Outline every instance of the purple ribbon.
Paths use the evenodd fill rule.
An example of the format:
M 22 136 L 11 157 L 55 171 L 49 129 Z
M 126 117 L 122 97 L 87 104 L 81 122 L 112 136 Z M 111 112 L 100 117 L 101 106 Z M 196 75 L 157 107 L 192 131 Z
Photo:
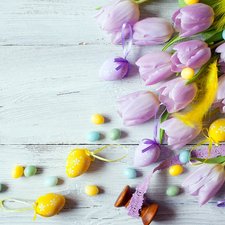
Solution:
M 217 207 L 225 207 L 225 199 L 223 200 L 217 201 Z
M 157 135 L 158 125 L 160 120 L 162 116 L 166 110 L 166 108 L 165 108 L 161 114 L 158 119 L 158 120 L 156 125 L 156 118 L 158 110 L 161 105 L 165 105 L 166 106 L 166 104 L 164 103 L 162 103 L 157 107 L 154 120 L 154 133 L 153 140 L 149 139 L 144 139 L 141 141 L 145 141 L 144 144 L 149 144 L 151 145 L 142 150 L 142 153 L 147 152 L 145 151 L 152 150 L 157 144 L 159 148 L 164 151 L 167 156 L 169 154 L 166 149 L 165 149 L 161 146 L 159 142 L 156 141 Z
M 130 52 L 132 44 L 133 36 L 132 28 L 130 24 L 127 22 L 123 24 L 121 32 L 121 38 L 124 55 L 124 58 L 116 58 L 115 57 L 114 62 L 121 62 L 121 64 L 117 67 L 116 68 L 117 71 L 123 67 L 127 62 L 128 66 L 128 69 L 126 75 L 125 73 L 125 77 L 128 73 L 130 69 L 130 64 L 126 58 Z M 129 40 L 128 47 L 126 50 L 125 45 L 125 38 L 124 31 L 127 25 L 129 26 Z

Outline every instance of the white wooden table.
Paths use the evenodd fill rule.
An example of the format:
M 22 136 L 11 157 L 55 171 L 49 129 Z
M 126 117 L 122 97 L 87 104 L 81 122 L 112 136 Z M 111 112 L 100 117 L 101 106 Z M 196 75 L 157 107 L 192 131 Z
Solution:
M 133 46 L 128 58 L 131 64 L 131 70 L 127 78 L 114 82 L 105 82 L 98 77 L 99 68 L 106 59 L 115 56 L 123 56 L 121 44 L 115 45 L 110 44 L 110 37 L 100 29 L 93 17 L 96 8 L 107 4 L 111 0 L 0 0 L 0 7 L 0 120 L 0 182 L 3 186 L 3 190 L 0 194 L 0 199 L 11 198 L 34 201 L 41 195 L 51 192 L 62 194 L 66 199 L 65 208 L 57 215 L 50 218 L 37 217 L 34 224 L 52 224 L 101 225 L 105 224 L 122 225 L 128 224 L 133 225 L 142 224 L 141 219 L 137 219 L 127 216 L 126 208 L 115 208 L 114 203 L 122 189 L 128 184 L 134 189 L 166 156 L 163 152 L 157 162 L 150 166 L 142 168 L 135 167 L 133 161 L 134 152 L 140 141 L 144 138 L 151 138 L 153 134 L 153 120 L 133 127 L 126 127 L 122 126 L 122 120 L 116 112 L 118 106 L 116 102 L 118 97 L 139 90 L 154 90 L 157 85 L 150 87 L 145 87 L 134 64 L 137 59 L 151 51 L 160 50 L 164 46 Z M 225 196 L 225 186 L 206 204 L 200 208 L 196 200 L 182 188 L 180 194 L 174 197 L 168 197 L 165 192 L 168 186 L 175 185 L 179 186 L 189 173 L 194 170 L 193 166 L 187 165 L 181 175 L 173 177 L 168 174 L 168 170 L 158 172 L 152 177 L 147 196 L 148 202 L 156 202 L 160 205 L 159 210 L 152 224 L 224 224 L 225 215 L 225 208 L 216 208 L 216 202 Z M 118 162 L 104 162 L 96 159 L 85 174 L 77 178 L 72 179 L 66 176 L 65 163 L 70 150 L 74 148 L 88 148 L 93 151 L 107 144 L 115 143 L 107 137 L 109 131 L 113 128 L 119 128 L 122 132 L 122 136 L 116 143 L 125 145 L 129 151 L 128 157 Z M 140 6 L 141 18 L 156 16 L 162 17 L 171 21 L 171 16 L 178 7 L 177 0 L 159 0 Z M 0 224 L 14 225 L 19 224 L 31 224 L 35 212 L 31 211 L 10 213 L 0 211 Z M 24 176 L 15 180 L 11 176 L 12 169 L 17 165 L 27 166 L 34 165 L 38 168 L 37 175 L 28 178 Z M 109 158 L 121 157 L 124 153 L 122 147 L 112 146 L 100 154 Z M 98 195 L 91 197 L 84 194 L 84 187 L 91 184 L 96 185 L 100 191 Z M 85 137 L 87 133 L 92 130 L 100 132 L 101 136 L 100 140 L 94 143 L 88 142 Z M 91 115 L 96 113 L 102 114 L 106 119 L 105 123 L 98 126 L 93 124 L 90 119 Z M 137 170 L 138 177 L 134 179 L 124 178 L 123 171 L 126 167 L 131 167 Z M 44 186 L 44 181 L 49 176 L 56 176 L 60 179 L 58 185 L 52 188 Z M 23 206 L 7 202 L 6 207 L 15 208 Z M 200 134 L 191 144 L 197 144 L 203 138 Z M 181 152 L 180 151 L 170 151 L 170 156 Z M 190 149 L 194 145 L 190 144 L 182 149 Z M 222 117 L 218 113 L 215 117 Z

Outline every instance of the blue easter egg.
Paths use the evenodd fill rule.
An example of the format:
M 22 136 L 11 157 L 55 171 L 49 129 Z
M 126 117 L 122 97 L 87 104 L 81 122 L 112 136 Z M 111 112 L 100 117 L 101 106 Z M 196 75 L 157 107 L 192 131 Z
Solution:
M 98 140 L 100 136 L 101 135 L 97 132 L 95 131 L 91 131 L 86 135 L 86 139 L 91 142 L 94 142 Z
M 127 168 L 124 170 L 124 174 L 126 178 L 130 179 L 134 179 L 137 175 L 136 171 L 132 168 Z
M 58 182 L 58 178 L 54 176 L 51 176 L 45 179 L 45 186 L 50 187 L 51 187 L 55 186 Z
M 225 41 L 225 29 L 222 33 L 222 37 Z
M 179 156 L 179 160 L 183 163 L 187 163 L 189 160 L 189 156 L 190 152 L 187 150 L 185 150 L 181 152 Z

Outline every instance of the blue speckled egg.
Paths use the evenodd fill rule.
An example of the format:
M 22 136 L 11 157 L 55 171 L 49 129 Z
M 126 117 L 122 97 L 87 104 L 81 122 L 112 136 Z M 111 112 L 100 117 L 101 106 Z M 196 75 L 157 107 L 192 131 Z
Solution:
M 45 186 L 50 187 L 51 187 L 55 186 L 58 182 L 58 178 L 54 176 L 51 176 L 45 179 Z
M 137 175 L 136 171 L 132 168 L 127 168 L 124 170 L 124 174 L 126 178 L 130 179 L 134 179 Z
M 91 142 L 94 142 L 98 140 L 100 136 L 101 135 L 97 132 L 95 131 L 91 131 L 86 135 L 86 139 Z
M 190 152 L 187 150 L 185 150 L 181 152 L 179 156 L 179 158 L 180 162 L 185 163 L 187 163 L 189 160 L 189 156 Z

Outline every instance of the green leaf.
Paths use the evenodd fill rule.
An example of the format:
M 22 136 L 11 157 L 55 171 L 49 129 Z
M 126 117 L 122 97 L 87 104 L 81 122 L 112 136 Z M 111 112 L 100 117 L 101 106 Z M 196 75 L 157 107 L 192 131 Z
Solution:
M 219 41 L 223 40 L 222 33 L 222 31 L 218 32 L 216 32 L 210 37 L 205 40 L 206 43 L 208 44 L 212 42 L 214 43 Z
M 183 1 L 185 0 L 178 0 L 179 5 L 180 9 L 182 7 L 184 7 L 188 5 Z
M 161 118 L 161 123 L 167 120 L 170 114 L 169 114 L 167 110 L 163 113 L 163 114 Z M 162 143 L 163 135 L 164 137 L 165 130 L 164 130 L 160 128 L 159 134 L 160 138 L 160 145 Z
M 197 160 L 201 162 L 212 164 L 217 164 L 215 163 L 221 164 L 225 162 L 225 156 L 218 156 L 210 159 L 207 159 L 205 162 L 205 159 L 198 158 L 192 157 L 194 158 L 189 158 L 193 160 Z
M 202 32 L 202 33 L 206 39 L 208 39 L 215 35 L 215 34 L 219 32 L 214 29 L 210 28 L 206 30 Z
M 99 8 L 95 8 L 95 10 L 99 10 L 103 7 L 97 7 Z
M 185 37 L 181 38 L 180 39 L 179 34 L 178 34 L 170 40 L 164 47 L 162 50 L 163 51 L 165 51 L 169 46 L 178 41 L 187 38 Z

